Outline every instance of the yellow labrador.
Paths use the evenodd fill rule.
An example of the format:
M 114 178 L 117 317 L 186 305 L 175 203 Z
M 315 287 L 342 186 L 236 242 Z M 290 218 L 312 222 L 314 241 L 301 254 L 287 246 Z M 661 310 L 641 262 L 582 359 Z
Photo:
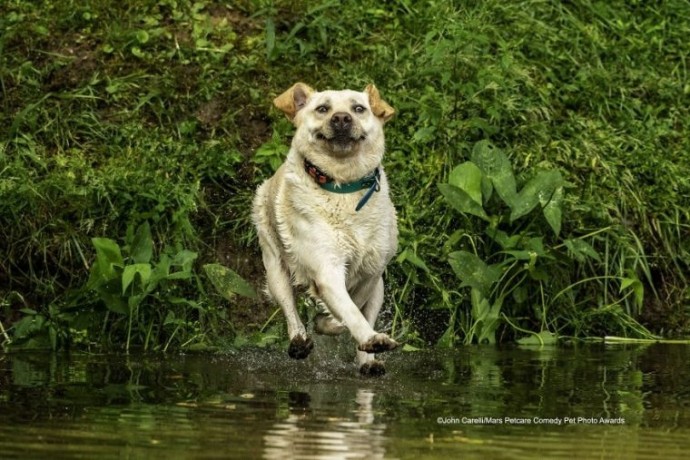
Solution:
M 373 354 L 395 349 L 399 344 L 386 334 L 376 332 L 373 328 L 383 302 L 384 288 L 382 273 L 397 250 L 396 212 L 389 197 L 388 182 L 381 163 L 385 148 L 383 126 L 394 114 L 393 108 L 382 100 L 375 85 L 368 85 L 363 93 L 349 90 L 317 92 L 303 83 L 297 83 L 274 100 L 276 107 L 283 111 L 297 128 L 286 160 L 274 175 L 258 188 L 253 205 L 253 220 L 257 229 L 266 273 L 268 293 L 281 306 L 286 318 L 290 341 L 288 355 L 296 359 L 306 358 L 314 346 L 296 309 L 293 286 L 305 286 L 311 296 L 326 308 L 326 313 L 318 315 L 315 322 L 315 332 L 325 334 L 338 334 L 347 329 L 358 344 L 358 360 L 362 374 L 379 375 L 386 371 Z

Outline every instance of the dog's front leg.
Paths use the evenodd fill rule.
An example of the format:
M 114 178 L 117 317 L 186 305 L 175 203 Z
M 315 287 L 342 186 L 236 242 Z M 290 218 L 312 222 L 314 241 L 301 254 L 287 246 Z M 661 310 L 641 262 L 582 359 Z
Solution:
M 279 259 L 264 255 L 264 264 L 266 269 L 268 290 L 276 302 L 280 305 L 286 319 L 290 344 L 288 350 L 288 355 L 294 359 L 304 359 L 309 355 L 313 348 L 313 341 L 307 334 L 305 327 L 300 318 L 296 306 L 294 292 L 290 280 L 290 275 L 284 268 Z
M 384 297 L 384 287 L 383 278 L 380 276 L 369 279 L 366 284 L 356 290 L 353 296 L 358 305 L 362 306 L 361 310 L 363 315 L 371 326 L 374 327 L 383 303 Z M 357 359 L 360 366 L 360 371 L 363 375 L 370 376 L 380 376 L 385 374 L 385 365 L 380 361 L 375 359 L 375 354 L 357 350 Z
M 370 323 L 350 297 L 346 287 L 344 266 L 332 267 L 321 266 L 317 271 L 314 280 L 314 289 L 316 294 L 326 305 L 332 314 L 339 320 L 343 322 L 357 342 L 359 350 L 368 353 L 377 353 L 392 350 L 399 344 L 393 340 L 386 334 L 376 332 Z M 383 287 L 381 282 L 381 295 Z M 378 310 L 374 313 L 378 314 Z

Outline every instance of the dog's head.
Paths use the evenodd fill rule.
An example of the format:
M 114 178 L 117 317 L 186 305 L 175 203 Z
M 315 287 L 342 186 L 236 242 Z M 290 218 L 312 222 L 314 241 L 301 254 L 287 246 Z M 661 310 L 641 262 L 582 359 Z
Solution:
M 303 83 L 297 83 L 274 100 L 276 107 L 283 111 L 298 129 L 292 144 L 321 152 L 325 152 L 338 157 L 354 155 L 360 152 L 383 151 L 383 124 L 393 116 L 395 110 L 381 98 L 375 86 L 370 83 L 363 92 L 347 90 L 318 92 Z

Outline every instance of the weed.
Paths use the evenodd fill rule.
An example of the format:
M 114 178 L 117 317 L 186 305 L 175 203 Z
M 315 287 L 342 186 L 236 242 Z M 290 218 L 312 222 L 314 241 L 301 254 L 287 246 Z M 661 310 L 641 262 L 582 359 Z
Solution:
M 623 298 L 613 296 L 597 306 L 598 314 L 611 312 L 616 325 L 628 333 L 650 334 L 633 319 L 630 311 L 626 314 L 617 307 L 631 295 L 636 305 L 641 306 L 644 300 L 644 288 L 637 276 L 639 261 L 633 261 L 628 267 L 618 267 L 594 277 L 575 279 L 571 275 L 577 272 L 577 265 L 590 262 L 602 268 L 601 255 L 588 243 L 596 234 L 583 235 L 576 238 L 560 239 L 566 183 L 557 170 L 539 171 L 519 189 L 508 156 L 487 142 L 479 142 L 474 147 L 471 159 L 451 171 L 448 184 L 439 184 L 439 188 L 448 203 L 459 212 L 475 216 L 487 222 L 483 234 L 469 235 L 472 249 L 452 252 L 448 256 L 451 267 L 464 286 L 470 287 L 470 317 L 464 323 L 464 343 L 481 342 L 495 343 L 500 324 L 507 324 L 516 332 L 527 332 L 535 328 L 534 334 L 553 334 L 568 329 L 570 323 L 558 310 L 582 303 L 581 298 L 591 294 L 588 284 L 602 280 L 615 281 Z M 458 325 L 451 321 L 441 343 L 447 346 L 454 342 Z M 456 305 L 450 318 L 461 316 Z M 597 290 L 607 293 L 607 289 L 596 285 Z M 586 335 L 594 331 L 577 331 Z M 531 323 L 522 328 L 518 323 Z
M 261 270 L 249 214 L 252 191 L 283 161 L 291 126 L 269 106 L 274 96 L 300 79 L 318 88 L 361 88 L 374 81 L 398 112 L 387 128 L 386 165 L 399 218 L 401 252 L 387 272 L 393 327 L 416 344 L 508 339 L 532 331 L 561 335 L 639 334 L 638 319 L 657 332 L 680 334 L 688 332 L 690 185 L 686 172 L 690 167 L 687 57 L 690 26 L 685 1 L 671 0 L 661 7 L 646 2 L 554 3 L 533 1 L 437 2 L 357 2 L 217 1 L 75 2 L 9 0 L 0 5 L 0 283 L 2 342 L 59 346 L 69 343 L 90 347 L 126 344 L 164 349 L 195 343 L 224 343 L 225 339 L 259 341 L 272 311 L 262 304 L 242 305 L 206 289 L 207 276 L 197 274 L 198 267 L 234 260 L 231 267 L 257 287 Z M 118 239 L 124 266 L 149 263 L 152 272 L 185 249 L 197 254 L 188 280 L 160 280 L 150 292 L 136 268 L 122 300 L 143 296 L 130 315 L 107 310 L 97 292 L 83 293 L 97 251 L 91 240 L 108 236 Z M 454 264 L 473 263 L 467 253 L 502 271 L 482 298 L 461 287 L 447 256 L 461 251 Z M 485 139 L 504 148 L 522 209 L 511 199 L 512 186 L 472 159 L 474 146 Z M 149 222 L 156 250 L 149 262 L 132 262 L 125 236 L 145 223 Z M 536 190 L 557 179 L 556 170 L 565 184 L 561 203 L 549 209 L 524 186 L 531 183 Z M 472 163 L 492 185 L 491 198 L 482 187 L 480 204 Z M 162 303 L 167 287 L 198 305 Z M 168 322 L 147 309 L 152 305 L 175 312 Z M 233 332 L 226 318 L 240 310 L 244 316 Z M 439 183 L 473 191 L 469 198 L 448 187 L 437 188 Z M 463 211 L 452 211 L 447 194 Z

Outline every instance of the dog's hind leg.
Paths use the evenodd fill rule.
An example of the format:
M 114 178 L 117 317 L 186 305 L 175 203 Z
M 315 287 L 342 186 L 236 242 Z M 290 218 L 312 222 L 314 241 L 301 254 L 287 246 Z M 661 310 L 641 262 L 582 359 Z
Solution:
M 314 320 L 314 329 L 316 333 L 323 335 L 327 335 L 334 336 L 342 334 L 347 329 L 345 325 L 341 322 L 336 319 L 329 313 L 322 312 L 317 314 Z

